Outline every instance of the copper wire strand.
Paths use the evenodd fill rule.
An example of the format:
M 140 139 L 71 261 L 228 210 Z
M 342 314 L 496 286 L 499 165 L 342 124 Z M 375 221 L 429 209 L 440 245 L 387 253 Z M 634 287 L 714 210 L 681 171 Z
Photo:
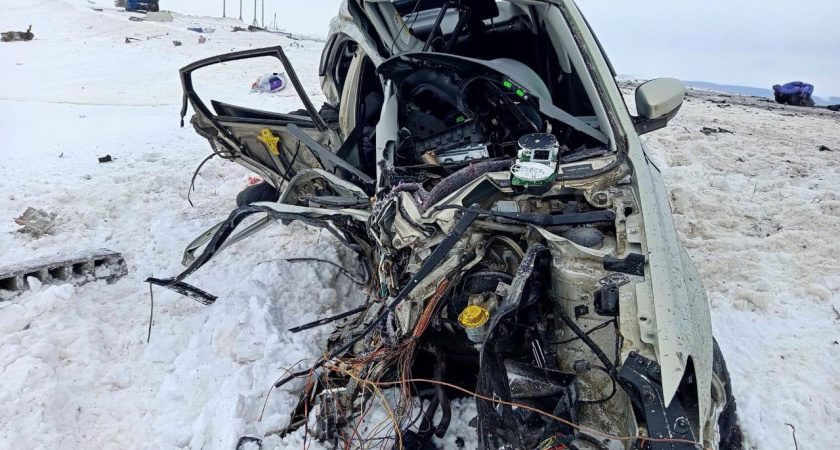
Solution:
M 341 359 L 334 359 L 337 363 L 354 369 L 359 366 L 368 364 L 372 361 L 382 363 L 384 367 L 390 366 L 394 360 L 404 358 L 407 348 L 406 344 L 394 349 L 381 348 L 363 358 Z M 325 370 L 333 370 L 340 373 L 344 373 L 359 381 L 365 392 L 370 391 L 373 397 L 377 397 L 376 393 L 369 389 L 381 380 L 383 373 L 362 376 L 355 371 L 331 363 L 325 366 Z M 390 420 L 396 424 L 395 429 L 402 430 L 402 423 L 409 418 L 410 410 L 403 407 L 398 410 L 389 412 Z M 365 440 L 371 440 L 376 439 L 382 428 L 388 422 L 387 418 L 374 427 Z M 373 404 L 361 414 L 356 427 L 361 427 L 365 416 L 373 409 Z M 379 393 L 380 401 L 387 407 L 387 399 L 382 392 Z M 402 394 L 398 400 L 401 405 L 406 405 L 408 401 Z M 359 448 L 365 448 L 369 443 L 362 442 Z M 376 381 L 371 381 L 372 377 Z M 385 445 L 384 440 L 381 445 Z
M 307 437 L 309 433 L 308 425 L 309 411 L 309 396 L 311 385 L 311 379 L 312 375 L 315 370 L 314 365 L 309 371 L 305 388 L 303 396 L 304 402 L 304 430 L 303 434 L 302 441 L 303 450 L 306 450 L 307 441 Z
M 292 375 L 291 369 L 295 367 L 299 364 L 305 361 L 316 359 L 314 358 L 302 358 L 290 366 L 289 368 L 282 367 L 278 368 L 283 371 L 285 375 L 281 375 L 271 386 L 266 395 L 262 409 L 259 417 L 258 422 L 262 421 L 267 404 L 269 398 L 274 389 L 275 384 L 286 375 Z
M 419 340 L 431 322 L 439 302 L 446 294 L 450 285 L 448 280 L 442 280 L 414 328 L 410 339 L 395 348 L 382 347 L 363 358 L 334 359 L 338 364 L 328 361 L 325 366 L 326 370 L 343 373 L 363 385 L 363 392 L 368 391 L 367 386 L 372 388 L 371 394 L 376 393 L 387 412 L 398 438 L 399 449 L 403 448 L 402 434 L 400 423 L 409 413 L 415 403 L 411 392 L 410 383 L 431 383 L 457 390 L 476 398 L 495 403 L 528 410 L 565 424 L 575 429 L 601 438 L 622 441 L 638 440 L 642 442 L 684 443 L 692 445 L 701 445 L 704 450 L 712 450 L 701 443 L 685 439 L 669 438 L 655 438 L 643 436 L 617 436 L 579 425 L 549 413 L 527 405 L 487 397 L 456 385 L 442 381 L 419 378 L 411 378 L 411 362 Z M 367 378 L 363 378 L 340 365 L 344 364 L 350 367 L 367 366 L 372 362 L 386 363 L 396 361 L 403 378 L 395 381 L 380 381 L 382 373 L 375 382 Z M 361 415 L 354 429 L 354 434 L 360 438 L 360 449 L 377 435 L 384 423 L 389 423 L 388 419 L 382 420 L 363 441 L 357 427 L 362 426 L 363 419 L 373 407 L 372 403 Z M 401 396 L 396 410 L 392 410 L 385 396 L 379 387 L 392 386 L 401 386 Z M 314 370 L 310 370 L 307 380 L 306 397 L 304 416 L 308 418 L 308 398 Z M 308 434 L 308 420 L 305 424 L 304 447 L 306 449 L 306 434 Z M 346 447 L 352 448 L 352 435 Z M 346 419 L 341 409 L 342 418 Z M 291 371 L 284 369 L 287 374 Z M 337 408 L 341 408 L 336 401 Z
M 430 323 L 439 302 L 446 292 L 449 285 L 447 281 L 443 280 L 436 289 L 435 293 L 415 326 L 411 339 L 395 349 L 381 348 L 360 360 L 336 360 L 352 367 L 370 364 L 371 361 L 382 362 L 386 360 L 396 360 L 402 369 L 403 377 L 410 378 L 411 363 L 418 340 L 423 334 Z M 385 396 L 377 387 L 379 380 L 373 381 L 361 377 L 352 371 L 330 363 L 324 368 L 346 374 L 360 383 L 364 386 L 369 384 L 375 387 L 376 392 L 394 424 L 400 443 L 399 448 L 402 448 L 401 422 L 410 418 L 410 413 L 414 408 L 416 402 L 410 392 L 410 388 L 406 384 L 400 389 L 401 395 L 398 400 L 396 409 L 392 411 Z M 368 441 L 377 435 L 383 423 L 379 424 L 368 437 Z M 358 423 L 359 427 L 370 408 L 362 414 Z
M 372 363 L 382 363 L 382 367 L 387 367 L 394 361 L 400 369 L 404 378 L 410 378 L 411 364 L 418 341 L 430 324 L 440 301 L 447 292 L 450 285 L 447 280 L 443 280 L 437 287 L 424 312 L 418 320 L 412 333 L 412 338 L 395 348 L 380 348 L 370 354 L 360 358 L 334 358 L 334 361 L 355 369 L 360 366 L 368 366 Z M 325 369 L 343 373 L 359 382 L 365 392 L 371 392 L 373 397 L 378 397 L 387 411 L 400 442 L 400 449 L 402 447 L 401 423 L 410 418 L 410 413 L 417 404 L 411 393 L 411 388 L 405 385 L 400 390 L 396 410 L 392 411 L 384 394 L 378 388 L 382 373 L 373 382 L 367 377 L 363 378 L 353 371 L 342 367 L 337 364 L 329 363 Z M 362 439 L 358 427 L 362 426 L 363 419 L 373 407 L 372 403 L 361 415 L 355 426 L 353 434 L 345 447 L 351 448 L 353 437 L 357 436 Z M 312 370 L 307 376 L 307 384 L 305 396 L 306 400 L 304 413 L 307 418 L 309 414 L 308 399 L 312 381 Z M 383 423 L 388 423 L 387 419 L 374 428 L 366 440 L 370 440 L 378 435 Z M 360 448 L 364 448 L 365 442 L 360 442 Z M 343 410 L 338 412 L 346 419 Z M 305 434 L 308 429 L 308 421 L 305 426 Z
M 370 441 L 376 438 L 380 428 L 388 423 L 388 418 L 386 418 L 380 422 L 366 438 L 363 438 L 361 433 L 358 433 L 360 443 L 358 449 L 363 450 L 367 447 Z M 367 415 L 373 408 L 373 401 L 360 415 L 357 423 L 356 424 L 356 429 L 362 427 L 364 420 Z M 372 398 L 374 398 L 375 394 L 367 383 L 362 383 L 363 396 L 365 392 L 370 392 Z M 352 442 L 348 444 L 348 450 L 352 447 Z M 364 397 L 362 397 L 362 406 L 364 409 Z
M 381 373 L 374 383 L 367 378 L 363 378 L 350 370 L 328 364 L 325 369 L 330 370 L 337 369 L 336 372 L 343 373 L 358 381 L 362 387 L 364 391 L 369 391 L 373 398 L 377 398 L 377 393 L 380 401 L 388 412 L 391 419 L 395 424 L 395 429 L 399 431 L 399 426 L 397 420 L 398 415 L 392 412 L 385 396 L 378 388 L 376 384 L 381 378 Z M 371 360 L 380 361 L 388 358 L 387 352 L 392 350 L 384 347 L 369 355 L 360 361 L 334 359 L 340 363 L 352 366 L 356 366 L 364 364 L 368 364 Z M 363 419 L 373 407 L 372 403 L 364 412 L 357 423 L 358 426 L 361 426 Z M 385 353 L 385 356 L 379 356 L 380 353 Z M 387 417 L 383 423 L 388 423 Z M 361 441 L 361 433 L 358 433 Z M 401 436 L 401 432 L 396 433 Z M 361 444 L 359 448 L 364 448 Z M 364 440 L 370 440 L 370 437 Z M 378 430 L 379 426 L 374 429 Z
M 333 399 L 336 408 L 342 418 L 351 428 L 353 432 L 349 439 L 345 438 L 347 442 L 346 448 L 349 449 L 352 444 L 352 440 L 354 435 L 358 435 L 361 439 L 361 435 L 353 422 L 349 420 L 347 414 L 346 415 L 342 404 L 338 400 L 338 398 L 332 390 L 329 377 L 325 376 L 324 379 L 325 388 L 329 393 Z
M 370 412 L 374 410 L 376 394 L 369 386 L 362 384 L 363 392 L 370 393 L 372 401 L 369 404 L 358 417 L 358 421 L 356 423 L 356 428 L 359 430 L 358 435 L 358 443 L 356 448 L 363 450 L 370 447 L 371 441 L 378 438 L 377 437 L 380 431 L 383 427 L 387 427 L 391 417 L 387 417 L 387 416 L 373 427 L 366 425 L 364 422 Z M 348 450 L 353 446 L 351 445 Z
M 369 412 L 374 408 L 371 402 L 371 405 L 366 408 L 359 417 L 357 424 L 358 428 L 362 426 L 365 418 Z M 368 434 L 367 438 L 363 439 L 361 435 L 359 436 L 360 442 L 359 448 L 364 449 L 368 441 L 372 439 L 376 435 L 371 433 L 372 434 Z M 377 431 L 380 425 L 381 427 L 383 423 L 387 423 L 387 419 L 381 422 L 373 429 Z M 362 385 L 363 392 L 368 392 L 369 388 L 365 385 Z M 362 405 L 364 405 L 364 401 L 363 399 Z M 369 392 L 373 395 L 372 391 Z
M 415 326 L 409 339 L 404 343 L 393 348 L 382 347 L 363 357 L 349 358 L 345 359 L 333 358 L 338 364 L 328 361 L 324 368 L 329 371 L 342 372 L 362 385 L 362 395 L 369 391 L 374 398 L 378 396 L 389 417 L 380 422 L 364 440 L 357 427 L 363 426 L 363 420 L 374 407 L 374 401 L 361 414 L 345 447 L 351 449 L 354 435 L 359 437 L 359 449 L 364 449 L 380 432 L 381 427 L 389 422 L 393 423 L 400 449 L 404 448 L 400 422 L 407 417 L 415 404 L 410 385 L 414 383 L 427 383 L 441 385 L 489 402 L 528 410 L 560 422 L 580 431 L 602 438 L 620 441 L 638 440 L 642 443 L 648 442 L 679 443 L 694 445 L 701 445 L 704 450 L 712 450 L 701 443 L 685 439 L 671 438 L 655 438 L 643 436 L 617 436 L 579 425 L 549 413 L 527 405 L 487 397 L 456 385 L 442 381 L 419 378 L 411 378 L 411 365 L 418 342 L 432 321 L 439 302 L 447 293 L 451 285 L 449 280 L 445 279 L 440 282 Z M 374 374 L 367 374 L 364 378 L 341 366 L 343 364 L 354 369 L 374 363 L 382 363 L 382 367 L 388 367 L 392 362 L 397 362 L 398 372 L 403 376 L 397 381 L 381 381 L 383 368 L 374 382 L 369 379 Z M 308 374 L 304 399 L 304 433 L 303 444 L 305 450 L 308 432 L 309 396 L 314 368 Z M 401 394 L 396 409 L 392 410 L 385 396 L 379 387 L 394 386 L 399 385 Z M 347 420 L 341 405 L 336 400 L 336 406 L 343 418 Z M 368 291 L 369 295 L 378 283 L 372 279 Z M 297 361 L 293 367 L 313 357 Z M 291 373 L 289 369 L 282 368 L 286 374 Z M 260 421 L 266 408 L 264 403 Z M 266 397 L 266 404 L 273 387 Z
M 412 363 L 418 342 L 425 332 L 432 320 L 437 309 L 438 304 L 448 291 L 450 285 L 449 280 L 443 279 L 438 285 L 433 295 L 428 302 L 423 314 L 419 318 L 410 338 L 406 343 L 405 353 L 401 354 L 400 366 L 403 380 L 411 378 L 411 369 Z M 406 384 L 401 387 L 406 401 L 401 406 L 401 410 L 407 414 L 415 404 L 411 391 L 410 385 Z
M 394 381 L 376 382 L 380 386 L 390 386 L 413 383 L 428 383 L 442 385 L 462 392 L 473 397 L 494 403 L 529 410 L 567 425 L 582 432 L 602 438 L 620 441 L 626 441 L 637 440 L 644 442 L 683 443 L 693 445 L 701 445 L 704 450 L 713 450 L 699 442 L 684 439 L 672 438 L 655 438 L 644 436 L 617 436 L 606 433 L 587 427 L 579 425 L 549 413 L 533 407 L 503 400 L 490 398 L 453 384 L 442 381 L 419 378 L 412 378 Z M 346 372 L 346 369 L 336 366 L 331 365 L 330 369 Z M 358 379 L 356 380 L 365 383 L 375 383 L 368 380 Z
M 343 372 L 358 382 L 371 384 L 373 388 L 379 396 L 382 404 L 394 423 L 395 431 L 398 437 L 399 445 L 399 449 L 403 448 L 403 444 L 402 433 L 399 427 L 399 423 L 397 420 L 395 415 L 387 401 L 387 399 L 379 388 L 377 384 L 366 379 L 361 379 L 351 372 L 337 366 L 333 366 L 339 370 L 337 371 Z

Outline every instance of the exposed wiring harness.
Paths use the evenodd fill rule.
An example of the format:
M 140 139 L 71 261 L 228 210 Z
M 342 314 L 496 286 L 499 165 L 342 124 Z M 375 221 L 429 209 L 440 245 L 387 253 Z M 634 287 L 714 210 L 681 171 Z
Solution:
M 712 450 L 711 448 L 698 442 L 685 439 L 665 438 L 655 438 L 637 435 L 633 436 L 619 436 L 606 433 L 587 427 L 579 425 L 542 410 L 526 405 L 483 396 L 460 386 L 453 384 L 436 380 L 417 378 L 381 382 L 375 383 L 379 387 L 394 386 L 415 383 L 423 383 L 438 384 L 461 392 L 470 396 L 494 403 L 528 410 L 565 424 L 581 432 L 594 436 L 605 439 L 615 440 L 624 442 L 637 440 L 641 442 L 682 443 L 689 444 L 707 450 Z M 346 370 L 339 365 L 335 365 L 329 364 L 326 369 L 342 372 Z M 366 383 L 374 383 L 366 380 L 360 380 Z

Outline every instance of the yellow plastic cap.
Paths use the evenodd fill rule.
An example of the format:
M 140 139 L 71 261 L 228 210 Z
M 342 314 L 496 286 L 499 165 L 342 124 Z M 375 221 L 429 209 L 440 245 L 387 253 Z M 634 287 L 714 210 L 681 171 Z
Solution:
M 482 307 L 474 305 L 470 305 L 461 312 L 458 318 L 460 324 L 465 328 L 472 329 L 480 327 L 487 323 L 489 319 L 489 311 Z

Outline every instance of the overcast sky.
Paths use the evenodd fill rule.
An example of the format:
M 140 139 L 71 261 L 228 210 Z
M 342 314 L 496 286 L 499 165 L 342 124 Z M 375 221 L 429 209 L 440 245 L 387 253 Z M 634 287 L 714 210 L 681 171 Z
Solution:
M 671 76 L 686 80 L 769 88 L 774 84 L 797 80 L 810 82 L 816 86 L 815 94 L 823 97 L 840 96 L 840 0 L 624 0 L 576 0 L 595 30 L 619 74 L 647 77 Z M 298 32 L 326 35 L 330 18 L 337 14 L 340 0 L 265 0 L 266 22 L 272 22 L 276 11 L 279 27 Z M 221 0 L 161 0 L 163 6 L 182 13 L 221 15 Z M 244 20 L 249 23 L 253 18 L 254 0 L 244 0 Z M 226 0 L 228 16 L 239 17 L 239 0 Z
M 686 80 L 769 88 L 773 85 L 796 80 L 810 82 L 816 86 L 815 96 L 840 96 L 840 0 L 725 0 L 577 0 L 577 4 L 586 16 L 619 73 L 644 77 L 671 76 Z

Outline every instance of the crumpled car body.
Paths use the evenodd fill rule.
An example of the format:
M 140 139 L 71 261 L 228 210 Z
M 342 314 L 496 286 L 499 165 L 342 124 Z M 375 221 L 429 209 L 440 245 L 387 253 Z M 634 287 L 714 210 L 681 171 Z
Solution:
M 630 113 L 596 37 L 572 1 L 345 1 L 332 23 L 318 73 L 327 105 L 315 108 L 281 47 L 243 51 L 199 61 L 181 70 L 185 114 L 193 107 L 192 125 L 218 155 L 253 170 L 278 191 L 279 200 L 244 206 L 189 245 L 183 261 L 190 268 L 175 278 L 151 281 L 211 304 L 215 297 L 182 281 L 221 250 L 280 219 L 326 228 L 357 254 L 370 297 L 365 305 L 337 321 L 325 354 L 313 367 L 280 380 L 279 386 L 298 376 L 313 379 L 283 434 L 316 417 L 316 438 L 355 448 L 366 443 L 348 430 L 371 406 L 372 388 L 398 390 L 392 439 L 394 448 L 428 448 L 447 432 L 453 398 L 474 398 L 478 414 L 474 424 L 480 448 L 644 448 L 648 449 L 741 448 L 726 366 L 713 339 L 709 307 L 700 278 L 678 237 L 660 171 L 646 155 L 638 135 L 664 127 L 678 110 L 686 89 L 675 79 L 652 80 L 636 90 L 636 116 Z M 276 57 L 305 107 L 292 113 L 260 111 L 202 98 L 193 87 L 193 73 L 215 64 L 264 56 Z M 265 218 L 236 233 L 245 217 L 262 214 Z M 419 423 L 406 419 L 419 410 L 423 413 Z

